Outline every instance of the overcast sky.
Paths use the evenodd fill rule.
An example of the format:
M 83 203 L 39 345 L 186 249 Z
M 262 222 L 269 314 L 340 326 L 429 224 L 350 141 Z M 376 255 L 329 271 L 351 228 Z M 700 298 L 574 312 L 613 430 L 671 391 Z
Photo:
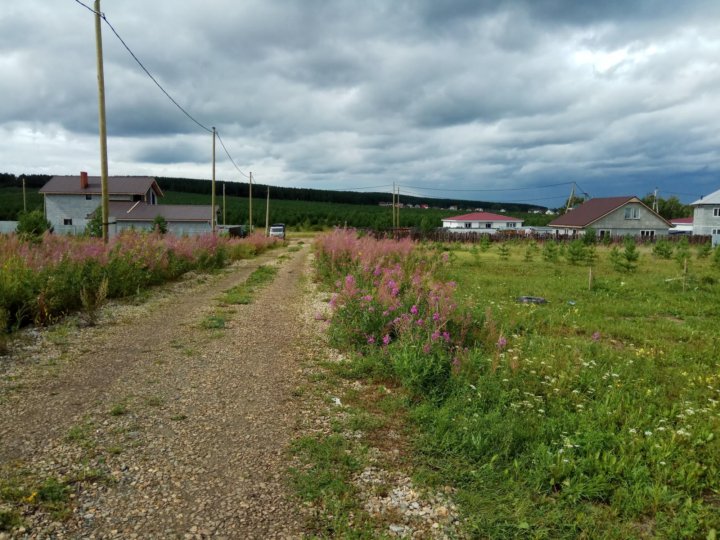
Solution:
M 203 125 L 216 126 L 241 171 L 252 171 L 258 183 L 286 186 L 384 191 L 397 181 L 405 194 L 560 205 L 569 193 L 572 180 L 592 196 L 643 195 L 658 187 L 663 197 L 675 193 L 686 202 L 720 188 L 720 3 L 716 0 L 519 0 L 515 1 L 443 0 L 104 0 L 101 9 L 121 36 L 167 91 Z M 0 5 L 0 173 L 99 174 L 97 87 L 93 14 L 72 0 L 14 0 Z M 211 178 L 212 137 L 182 114 L 141 70 L 107 26 L 103 26 L 110 173 Z M 244 181 L 218 145 L 217 178 Z

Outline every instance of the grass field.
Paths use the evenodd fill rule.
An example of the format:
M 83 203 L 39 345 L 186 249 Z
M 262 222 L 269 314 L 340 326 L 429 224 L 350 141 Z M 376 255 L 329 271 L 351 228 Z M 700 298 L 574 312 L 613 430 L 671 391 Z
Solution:
M 475 351 L 470 380 L 440 405 L 427 403 L 415 409 L 415 418 L 426 431 L 419 449 L 427 460 L 426 475 L 457 484 L 472 534 L 493 537 L 573 538 L 704 537 L 720 525 L 720 410 L 717 405 L 720 398 L 720 271 L 707 260 L 691 260 L 683 291 L 682 267 L 677 261 L 656 259 L 644 249 L 636 273 L 617 273 L 609 266 L 609 252 L 600 248 L 591 289 L 588 268 L 561 262 L 525 261 L 525 246 L 515 246 L 505 261 L 494 248 L 486 253 L 456 250 L 447 277 L 456 280 L 461 301 L 471 309 L 474 320 L 499 337 L 496 351 Z M 543 296 L 549 303 L 538 305 L 518 303 L 518 296 Z
M 527 243 L 507 243 L 490 247 L 428 246 L 430 252 L 445 251 L 447 262 L 435 273 L 440 282 L 454 281 L 454 297 L 465 316 L 448 318 L 424 343 L 417 329 L 428 325 L 430 313 L 439 309 L 423 312 L 423 305 L 415 291 L 387 319 L 378 315 L 384 280 L 381 267 L 366 263 L 370 273 L 361 277 L 362 265 L 338 267 L 344 256 L 336 256 L 333 264 L 339 268 L 327 282 L 349 275 L 335 286 L 341 303 L 330 329 L 338 335 L 357 335 L 355 327 L 370 338 L 356 341 L 352 375 L 404 384 L 407 389 L 406 406 L 416 434 L 413 453 L 417 481 L 434 486 L 453 485 L 464 515 L 467 535 L 477 538 L 715 538 L 720 525 L 720 298 L 720 252 L 699 259 L 693 248 L 687 266 L 674 259 L 656 258 L 648 248 L 641 248 L 635 272 L 616 271 L 609 248 L 597 247 L 592 280 L 588 266 L 569 264 L 567 255 L 552 263 Z M 450 327 L 453 321 L 464 320 L 464 335 L 448 356 L 438 356 L 439 331 Z M 396 267 L 413 276 L 413 254 Z M 543 297 L 547 303 L 530 304 L 517 301 L 522 296 Z M 405 340 L 402 331 L 410 323 L 415 344 Z M 387 344 L 378 346 L 373 336 L 388 335 Z

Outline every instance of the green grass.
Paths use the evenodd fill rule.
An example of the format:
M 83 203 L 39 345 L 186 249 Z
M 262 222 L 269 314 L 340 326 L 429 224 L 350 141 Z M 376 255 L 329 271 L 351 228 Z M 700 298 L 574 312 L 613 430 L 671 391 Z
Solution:
M 221 304 L 229 305 L 236 304 L 251 304 L 255 294 L 260 288 L 274 279 L 278 271 L 278 267 L 272 266 L 262 265 L 252 272 L 245 282 L 234 287 L 226 291 L 220 300 Z
M 643 249 L 637 272 L 620 274 L 611 269 L 605 248 L 600 248 L 593 287 L 588 288 L 588 268 L 563 263 L 523 262 L 524 250 L 511 245 L 509 259 L 503 261 L 496 249 L 481 253 L 458 250 L 446 278 L 457 281 L 459 295 L 488 339 L 504 336 L 508 343 L 502 351 L 486 345 L 467 352 L 462 375 L 444 403 L 422 403 L 411 412 L 423 434 L 416 448 L 425 464 L 421 474 L 427 481 L 457 485 L 470 536 L 494 538 L 636 538 L 641 537 L 704 538 L 720 527 L 720 356 L 720 287 L 717 283 L 720 273 L 706 261 L 692 260 L 684 292 L 680 267 L 676 262 L 655 259 Z M 543 296 L 549 303 L 535 306 L 517 303 L 518 296 Z
M 224 329 L 226 326 L 227 318 L 224 314 L 216 313 L 211 315 L 206 316 L 201 322 L 201 326 L 206 329 Z

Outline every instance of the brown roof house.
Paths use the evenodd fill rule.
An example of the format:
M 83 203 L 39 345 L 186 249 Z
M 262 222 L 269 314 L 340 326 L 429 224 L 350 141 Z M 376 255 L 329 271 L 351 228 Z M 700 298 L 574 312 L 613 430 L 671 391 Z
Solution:
M 590 228 L 594 229 L 600 237 L 605 236 L 637 236 L 651 238 L 658 236 L 666 236 L 672 225 L 666 220 L 647 206 L 636 196 L 597 198 L 589 200 L 549 223 L 557 236 L 575 236 L 584 233 Z
M 211 207 L 207 205 L 158 205 L 158 199 L 164 195 L 153 177 L 116 176 L 108 178 L 108 186 L 110 234 L 116 234 L 125 229 L 152 229 L 154 220 L 158 216 L 164 217 L 168 224 L 168 231 L 178 235 L 192 235 L 211 232 Z M 83 171 L 79 176 L 54 176 L 39 190 L 44 197 L 45 215 L 56 233 L 73 234 L 83 233 L 92 215 L 101 205 L 101 177 L 89 176 Z

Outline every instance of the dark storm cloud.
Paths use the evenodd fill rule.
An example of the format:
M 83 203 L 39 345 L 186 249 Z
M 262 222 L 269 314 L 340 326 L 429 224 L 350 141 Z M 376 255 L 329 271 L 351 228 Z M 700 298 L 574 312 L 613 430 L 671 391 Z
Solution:
M 169 141 L 162 143 L 152 143 L 142 148 L 133 155 L 134 159 L 140 162 L 147 163 L 165 164 L 180 163 L 203 163 L 207 162 L 209 152 L 204 148 L 200 148 L 195 144 L 179 141 Z
M 702 0 L 680 3 L 650 0 L 591 2 L 545 0 L 469 1 L 402 0 L 278 2 L 273 0 L 154 2 L 104 0 L 102 9 L 129 45 L 172 96 L 206 127 L 216 125 L 239 165 L 279 184 L 341 188 L 401 181 L 416 187 L 521 187 L 575 180 L 597 186 L 593 195 L 613 195 L 620 189 L 642 194 L 656 186 L 673 188 L 673 178 L 703 186 L 719 175 L 720 130 L 711 119 L 720 116 L 720 40 L 717 33 L 720 3 Z M 0 127 L 8 144 L 0 159 L 21 154 L 30 127 L 34 138 L 45 137 L 51 150 L 45 159 L 64 164 L 70 157 L 59 158 L 64 138 L 84 150 L 78 161 L 86 161 L 97 136 L 97 106 L 92 15 L 74 2 L 54 3 L 30 0 L 5 6 L 0 21 Z M 111 156 L 127 175 L 153 169 L 172 176 L 206 176 L 208 134 L 179 112 L 142 72 L 108 28 L 104 27 L 106 90 Z M 224 174 L 238 176 L 228 159 L 218 163 Z M 53 167 L 49 163 L 28 163 L 25 170 Z

